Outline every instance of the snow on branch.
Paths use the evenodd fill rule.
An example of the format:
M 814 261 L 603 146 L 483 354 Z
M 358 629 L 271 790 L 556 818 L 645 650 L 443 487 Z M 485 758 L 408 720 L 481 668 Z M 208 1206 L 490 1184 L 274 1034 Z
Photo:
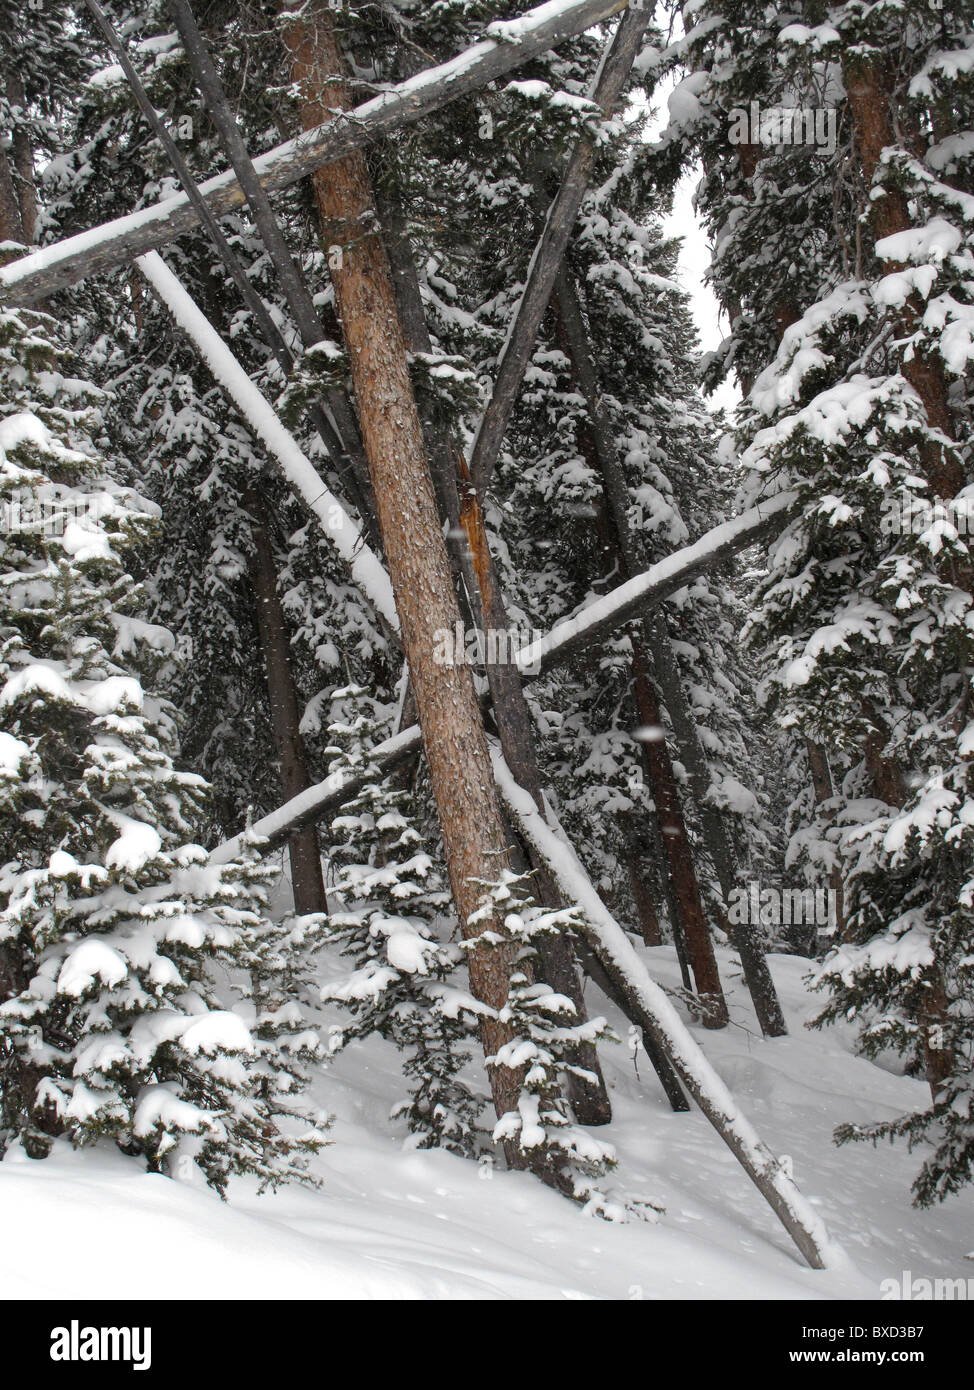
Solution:
M 786 1172 L 783 1164 L 763 1143 L 661 989 L 650 976 L 626 934 L 606 908 L 563 832 L 559 833 L 544 820 L 529 793 L 517 785 L 497 747 L 491 749 L 496 782 L 503 799 L 521 831 L 548 864 L 568 902 L 577 903 L 583 915 L 583 931 L 589 945 L 608 972 L 621 983 L 644 1028 L 671 1061 L 685 1087 L 764 1196 L 811 1267 L 819 1270 L 842 1260 L 843 1256 L 831 1243 L 822 1222 Z
M 247 423 L 273 457 L 286 480 L 318 520 L 326 536 L 349 567 L 357 586 L 393 632 L 398 632 L 398 618 L 391 583 L 382 562 L 365 541 L 361 529 L 328 487 L 259 389 L 255 386 L 238 360 L 168 266 L 155 251 L 138 258 L 136 265 L 164 306 L 195 345 L 212 374 L 236 404 Z
M 550 0 L 449 61 L 426 70 L 386 90 L 365 103 L 274 148 L 253 162 L 263 187 L 267 192 L 287 187 L 322 165 L 335 161 L 465 95 L 479 89 L 523 63 L 627 8 L 628 0 Z M 30 304 L 89 276 L 122 265 L 194 229 L 199 219 L 186 194 L 180 194 L 42 249 L 0 269 L 0 301 Z M 214 216 L 221 216 L 245 203 L 243 190 L 231 171 L 208 180 L 199 188 Z
M 711 529 L 690 546 L 683 547 L 585 607 L 572 617 L 559 623 L 546 635 L 523 647 L 517 653 L 517 664 L 525 674 L 544 672 L 588 646 L 600 641 L 635 617 L 640 616 L 681 589 L 698 574 L 711 570 L 764 537 L 782 531 L 797 506 L 796 493 L 780 494 Z

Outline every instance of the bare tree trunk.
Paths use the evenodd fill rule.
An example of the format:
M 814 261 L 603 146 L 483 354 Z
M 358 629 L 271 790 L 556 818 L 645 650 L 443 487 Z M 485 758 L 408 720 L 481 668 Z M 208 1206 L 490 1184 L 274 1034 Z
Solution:
M 641 869 L 641 846 L 633 830 L 623 820 L 622 829 L 626 845 L 627 859 L 627 870 L 632 898 L 635 906 L 641 935 L 645 944 L 650 947 L 659 947 L 662 943 L 661 927 L 654 900 Z
M 473 992 L 491 1011 L 480 1023 L 496 1112 L 500 1117 L 517 1108 L 523 1072 L 489 1062 L 514 1036 L 499 1016 L 508 999 L 513 952 L 499 912 L 486 910 L 486 884 L 497 881 L 509 864 L 504 829 L 470 668 L 436 663 L 437 634 L 454 632 L 460 618 L 413 392 L 388 259 L 377 229 L 371 185 L 363 155 L 358 152 L 314 172 L 313 183 L 325 243 L 342 247 L 341 264 L 332 269 L 337 305 L 349 354 L 362 437 L 376 500 L 380 530 L 395 594 L 406 656 L 443 836 L 452 893 L 463 935 L 473 943 L 467 955 Z M 335 110 L 351 107 L 331 13 L 324 0 L 310 0 L 284 37 L 305 130 L 329 122 Z M 545 1154 L 530 1157 L 511 1141 L 505 1148 L 511 1167 L 534 1167 L 549 1181 L 553 1180 Z
M 28 131 L 21 125 L 17 125 L 12 135 L 11 151 L 13 160 L 13 175 L 24 241 L 30 245 L 36 241 L 37 201 L 34 168 L 34 154 Z M 23 82 L 14 65 L 7 60 L 4 64 L 4 77 L 6 97 L 11 106 L 26 108 L 26 96 Z
M 23 244 L 27 241 L 23 224 L 20 205 L 15 188 L 7 150 L 0 146 L 0 241 L 10 241 Z
M 728 1016 L 713 946 L 702 904 L 689 837 L 683 815 L 673 768 L 662 732 L 661 713 L 655 690 L 649 676 L 645 655 L 638 639 L 633 636 L 633 671 L 637 709 L 643 729 L 659 731 L 659 737 L 643 737 L 640 742 L 644 764 L 649 778 L 667 862 L 697 992 L 702 1004 L 704 1026 L 710 1028 L 726 1027 Z
M 483 514 L 460 447 L 426 420 L 424 426 L 442 518 L 459 544 L 454 555 L 480 631 L 510 634 L 512 629 L 493 566 Z M 488 644 L 485 663 L 493 712 L 504 756 L 521 785 L 530 791 L 540 811 L 544 814 L 543 781 L 537 758 L 533 726 L 510 641 Z M 382 218 L 406 343 L 411 352 L 433 352 L 413 256 L 401 210 L 391 194 L 381 201 Z M 611 1107 L 594 1044 L 582 1044 L 573 1060 L 595 1078 L 569 1075 L 566 1088 L 577 1120 L 584 1125 L 602 1125 L 611 1121 Z M 573 1001 L 579 1023 L 587 1019 L 584 996 L 571 943 L 564 934 L 543 941 L 539 954 L 541 975 L 550 986 Z M 545 862 L 529 849 L 526 856 L 533 864 L 537 895 L 546 906 L 556 908 L 565 906 Z M 458 494 L 457 475 L 465 482 L 463 500 Z
M 259 492 L 249 491 L 242 499 L 242 504 L 253 520 L 252 533 L 254 548 L 250 566 L 259 635 L 264 658 L 272 733 L 278 760 L 282 793 L 289 799 L 302 793 L 312 785 L 300 728 L 299 704 L 291 667 L 291 651 L 284 614 L 277 588 L 276 566 L 268 528 L 268 513 Z M 317 833 L 313 825 L 293 832 L 288 841 L 295 911 L 301 915 L 327 911 L 327 904 L 322 874 Z

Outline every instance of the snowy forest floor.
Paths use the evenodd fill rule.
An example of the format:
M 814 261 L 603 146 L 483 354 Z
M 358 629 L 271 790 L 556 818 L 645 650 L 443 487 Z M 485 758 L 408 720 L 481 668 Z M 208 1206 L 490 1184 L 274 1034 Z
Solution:
M 316 1098 L 336 1116 L 329 1147 L 317 1159 L 320 1191 L 292 1187 L 260 1198 L 246 1182 L 235 1182 L 227 1204 L 208 1190 L 146 1174 L 133 1162 L 109 1152 L 61 1152 L 40 1164 L 11 1154 L 0 1166 L 0 1223 L 11 1258 L 0 1265 L 0 1298 L 172 1298 L 527 1299 L 880 1298 L 880 1282 L 910 1269 L 915 1277 L 969 1277 L 974 1241 L 968 1192 L 927 1213 L 911 1207 L 909 1187 L 920 1161 L 903 1147 L 833 1146 L 832 1131 L 839 1122 L 885 1118 L 925 1104 L 926 1086 L 854 1056 L 842 1029 L 812 1035 L 802 1026 L 819 1006 L 803 985 L 809 962 L 785 955 L 770 958 L 792 1035 L 769 1043 L 756 1036 L 736 957 L 721 955 L 735 1025 L 718 1034 L 696 1030 L 703 1046 L 766 1142 L 778 1153 L 792 1155 L 797 1183 L 820 1210 L 847 1258 L 845 1267 L 818 1274 L 805 1268 L 770 1211 L 700 1113 L 672 1115 L 642 1050 L 636 1075 L 627 1045 L 602 1048 L 616 1116 L 608 1132 L 621 1160 L 610 1184 L 616 1196 L 649 1198 L 666 1208 L 658 1223 L 611 1224 L 589 1217 L 527 1175 L 494 1172 L 445 1153 L 404 1151 L 404 1126 L 386 1117 L 403 1090 L 393 1049 L 378 1041 L 351 1048 L 323 1071 Z M 670 949 L 647 951 L 655 978 L 676 988 L 680 977 Z M 589 1008 L 605 1012 L 623 1039 L 628 1029 L 591 985 Z

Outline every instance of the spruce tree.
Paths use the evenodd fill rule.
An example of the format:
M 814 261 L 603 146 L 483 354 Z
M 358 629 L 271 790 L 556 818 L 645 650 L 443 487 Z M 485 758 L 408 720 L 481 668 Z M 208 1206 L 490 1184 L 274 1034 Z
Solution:
M 156 508 L 116 481 L 98 449 L 102 393 L 72 375 L 59 355 L 55 324 L 46 314 L 6 311 L 0 323 L 4 519 L 0 624 L 0 707 L 2 711 L 4 860 L 0 875 L 0 1146 L 16 1143 L 40 1158 L 61 1135 L 79 1146 L 110 1139 L 157 1170 L 193 1158 L 213 1186 L 223 1192 L 232 1173 L 254 1173 L 264 1185 L 301 1174 L 321 1141 L 319 1121 L 291 1096 L 297 1074 L 278 1065 L 279 1046 L 313 1057 L 315 1037 L 288 1019 L 259 1016 L 259 1043 L 247 1029 L 247 999 L 217 990 L 212 967 L 245 968 L 259 994 L 277 970 L 264 947 L 264 869 L 246 860 L 215 868 L 193 837 L 203 817 L 206 783 L 177 766 L 172 706 L 154 693 L 154 677 L 173 649 L 171 633 L 142 619 L 144 596 L 122 559 L 143 547 L 157 520 Z

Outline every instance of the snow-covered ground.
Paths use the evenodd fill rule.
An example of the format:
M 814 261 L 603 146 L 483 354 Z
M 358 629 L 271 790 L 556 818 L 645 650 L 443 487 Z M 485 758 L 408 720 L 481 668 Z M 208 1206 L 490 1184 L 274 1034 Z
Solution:
M 620 1196 L 649 1198 L 666 1209 L 657 1223 L 610 1224 L 586 1215 L 527 1175 L 500 1173 L 442 1153 L 406 1151 L 402 1126 L 386 1118 L 401 1090 L 393 1052 L 377 1042 L 340 1056 L 322 1076 L 318 1097 L 336 1116 L 329 1146 L 319 1158 L 320 1191 L 292 1188 L 260 1198 L 246 1183 L 235 1184 L 228 1204 L 203 1188 L 148 1175 L 115 1153 L 60 1153 L 41 1164 L 11 1155 L 0 1167 L 0 1230 L 17 1259 L 0 1261 L 0 1297 L 179 1298 L 432 1298 L 785 1299 L 880 1298 L 880 1280 L 902 1276 L 967 1278 L 974 1275 L 974 1206 L 967 1191 L 928 1213 L 911 1208 L 908 1188 L 919 1161 L 899 1146 L 834 1148 L 830 1135 L 838 1122 L 891 1116 L 924 1102 L 925 1086 L 851 1055 L 849 1038 L 834 1030 L 809 1035 L 802 1026 L 818 1004 L 802 988 L 807 962 L 783 956 L 771 958 L 793 1032 L 771 1043 L 758 1038 L 733 957 L 723 954 L 735 1025 L 721 1034 L 696 1034 L 766 1142 L 778 1153 L 791 1155 L 800 1189 L 818 1206 L 845 1256 L 842 1266 L 821 1274 L 807 1269 L 762 1199 L 701 1115 L 672 1115 L 641 1050 L 637 1075 L 626 1045 L 603 1049 L 616 1114 L 609 1137 L 621 1157 L 611 1185 Z M 655 978 L 675 987 L 679 978 L 669 949 L 647 952 Z M 623 1038 L 628 1031 L 591 986 L 590 1007 L 608 1013 Z

